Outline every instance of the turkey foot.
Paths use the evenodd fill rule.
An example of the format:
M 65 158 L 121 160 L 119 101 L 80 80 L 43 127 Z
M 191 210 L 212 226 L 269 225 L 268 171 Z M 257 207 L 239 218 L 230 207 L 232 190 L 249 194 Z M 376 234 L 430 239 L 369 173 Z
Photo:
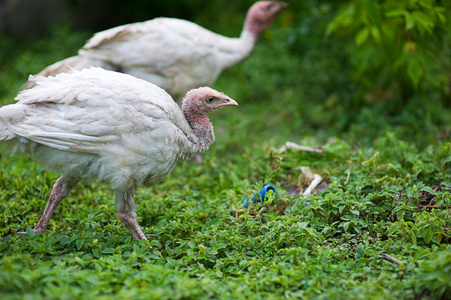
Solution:
M 129 230 L 132 234 L 135 239 L 142 239 L 147 240 L 147 239 L 139 226 L 135 217 L 128 216 L 122 213 L 118 213 L 119 218 Z

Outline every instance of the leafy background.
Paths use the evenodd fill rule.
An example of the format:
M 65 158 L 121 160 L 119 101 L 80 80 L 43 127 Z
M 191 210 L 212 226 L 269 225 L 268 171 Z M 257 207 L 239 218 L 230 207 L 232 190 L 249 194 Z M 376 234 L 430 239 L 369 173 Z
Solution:
M 31 157 L 2 153 L 0 175 L 0 291 L 3 299 L 93 298 L 180 299 L 216 298 L 277 299 L 283 298 L 356 299 L 448 299 L 451 295 L 450 205 L 451 199 L 450 3 L 446 1 L 418 0 L 292 1 L 263 35 L 250 59 L 224 72 L 214 86 L 238 101 L 241 106 L 211 114 L 217 138 L 201 165 L 183 162 L 160 184 L 137 192 L 138 220 L 150 241 L 135 241 L 116 216 L 113 191 L 95 183 L 76 186 L 71 195 L 60 204 L 46 233 L 35 235 L 30 231 L 38 220 L 58 174 L 49 173 Z M 161 15 L 188 19 L 223 35 L 239 36 L 245 13 L 253 1 L 162 1 L 158 3 L 136 0 L 126 1 L 103 0 L 95 10 L 90 1 L 72 0 L 50 22 L 48 18 L 36 18 L 33 25 L 10 27 L 5 20 L 0 39 L 0 103 L 10 104 L 29 74 L 38 72 L 51 63 L 74 54 L 94 32 L 125 23 L 147 20 Z M 273 183 L 278 196 L 244 210 L 241 199 L 256 194 L 264 183 Z M 310 183 L 299 171 L 299 166 L 307 166 L 324 179 L 313 195 L 303 197 L 299 193 Z M 287 141 L 322 148 L 326 155 L 293 150 L 277 151 Z M 384 253 L 396 258 L 399 264 L 382 259 Z M 37 16 L 44 6 L 34 8 Z M 26 229 L 28 236 L 16 234 Z

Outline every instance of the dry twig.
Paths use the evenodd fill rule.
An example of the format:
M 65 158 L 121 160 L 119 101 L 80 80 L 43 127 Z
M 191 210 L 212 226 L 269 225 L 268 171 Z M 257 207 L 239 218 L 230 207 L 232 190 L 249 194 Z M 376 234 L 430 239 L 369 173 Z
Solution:
M 379 255 L 379 258 L 384 259 L 391 262 L 396 264 L 398 265 L 402 263 L 403 262 L 385 253 L 383 253 Z
M 309 167 L 304 167 L 300 166 L 295 169 L 300 169 L 302 173 L 310 183 L 306 190 L 305 191 L 300 193 L 304 197 L 312 193 L 312 192 L 318 185 L 322 180 L 322 178 L 319 174 L 315 174 L 311 171 Z M 302 191 L 302 187 L 300 183 L 300 188 Z
M 443 206 L 437 205 L 439 206 L 435 205 L 417 205 L 418 207 L 433 208 L 451 208 L 451 206 Z
M 278 151 L 280 153 L 285 151 L 288 149 L 292 149 L 300 151 L 305 151 L 318 153 L 322 155 L 325 155 L 322 149 L 306 146 L 299 145 L 295 143 L 287 141 Z
M 303 195 L 304 197 L 310 194 L 317 186 L 322 180 L 322 177 L 318 174 L 314 174 L 314 178 L 308 187 L 303 193 Z

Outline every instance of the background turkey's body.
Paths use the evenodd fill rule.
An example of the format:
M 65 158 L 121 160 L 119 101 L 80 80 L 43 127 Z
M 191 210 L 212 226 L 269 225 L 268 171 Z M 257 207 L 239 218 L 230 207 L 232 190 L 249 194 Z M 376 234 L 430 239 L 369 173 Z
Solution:
M 187 90 L 197 86 L 212 85 L 216 80 L 222 70 L 238 62 L 246 57 L 251 53 L 254 42 L 251 34 L 246 32 L 239 38 L 229 38 L 219 35 L 193 23 L 184 20 L 168 18 L 158 18 L 146 22 L 123 25 L 95 34 L 80 51 L 78 55 L 56 63 L 48 67 L 40 74 L 46 76 L 62 72 L 68 72 L 72 68 L 79 70 L 92 66 L 99 67 L 110 70 L 123 72 L 153 83 L 163 88 L 175 98 L 180 99 Z

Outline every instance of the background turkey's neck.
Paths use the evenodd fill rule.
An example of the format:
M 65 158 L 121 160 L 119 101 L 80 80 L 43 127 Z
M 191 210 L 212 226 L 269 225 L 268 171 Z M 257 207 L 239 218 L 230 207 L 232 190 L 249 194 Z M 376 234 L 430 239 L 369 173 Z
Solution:
M 257 40 L 254 36 L 254 34 L 245 28 L 242 32 L 239 38 L 226 38 L 220 42 L 218 49 L 219 49 L 219 54 L 222 67 L 221 69 L 227 68 L 243 60 L 249 56 L 252 52 L 254 48 L 255 44 Z

